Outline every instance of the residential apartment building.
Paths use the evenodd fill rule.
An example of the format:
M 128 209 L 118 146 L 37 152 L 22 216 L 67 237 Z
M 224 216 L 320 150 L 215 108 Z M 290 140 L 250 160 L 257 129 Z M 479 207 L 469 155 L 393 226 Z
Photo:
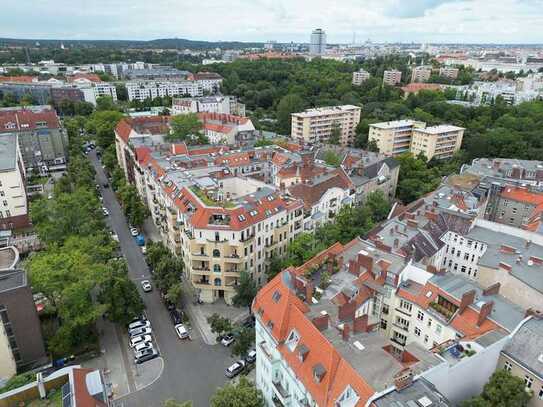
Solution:
M 64 170 L 66 166 L 68 150 L 68 141 L 67 134 L 61 126 L 60 121 L 54 109 L 49 106 L 33 106 L 29 107 L 0 108 L 0 134 L 5 133 L 16 134 L 23 161 L 27 171 L 34 169 L 38 170 L 40 174 L 47 174 L 48 172 Z
M 47 362 L 47 357 L 42 336 L 40 323 L 34 302 L 30 285 L 24 270 L 0 270 L 0 379 L 8 379 L 20 371 L 38 366 Z
M 352 79 L 352 84 L 356 86 L 359 86 L 364 82 L 370 78 L 370 73 L 364 70 L 365 69 L 361 69 L 358 71 L 353 72 Z
M 111 97 L 114 103 L 117 101 L 117 94 L 115 86 L 106 82 L 102 82 L 98 77 L 98 81 L 94 78 L 91 80 L 85 77 L 80 77 L 72 80 L 73 85 L 79 89 L 83 94 L 85 101 L 92 104 L 96 106 L 97 99 L 101 97 Z
M 397 70 L 385 70 L 383 74 L 383 83 L 392 86 L 394 86 L 400 83 L 401 83 L 402 72 Z
M 455 152 L 459 151 L 461 146 L 465 129 L 463 128 L 451 125 L 439 125 L 422 128 L 413 128 L 410 150 L 414 155 L 423 154 L 429 160 L 434 159 L 441 160 L 451 158 Z
M 530 229 L 532 222 L 539 221 L 543 212 L 543 191 L 540 192 L 536 190 L 532 191 L 526 187 L 520 187 L 504 185 L 501 189 L 501 191 L 496 193 L 491 201 L 492 205 L 487 212 L 487 219 L 499 223 L 510 225 L 519 228 Z
M 127 89 L 129 101 L 137 100 L 140 101 L 144 101 L 145 99 L 168 96 L 172 97 L 177 96 L 185 96 L 198 97 L 203 96 L 204 90 L 202 86 L 199 82 L 188 80 L 139 80 L 137 81 L 128 81 L 125 85 Z
M 459 73 L 459 69 L 445 66 L 446 67 L 441 67 L 439 70 L 439 76 L 453 80 L 457 79 Z
M 202 112 L 228 114 L 228 115 L 245 116 L 245 105 L 239 102 L 235 96 L 205 96 L 207 97 L 195 98 L 173 98 L 172 103 L 172 115 L 191 113 L 198 113 Z
M 395 121 L 385 122 L 370 124 L 369 129 L 368 141 L 373 141 L 376 143 L 380 153 L 395 156 L 409 151 L 410 149 L 413 129 L 415 126 L 424 127 L 423 123 L 417 122 L 410 120 L 399 120 Z
M 421 83 L 428 82 L 432 74 L 432 67 L 430 66 L 417 66 L 412 69 L 411 80 L 412 83 Z
M 425 123 L 408 120 L 394 121 L 370 124 L 369 131 L 368 140 L 376 143 L 380 152 L 384 154 L 395 156 L 409 151 L 416 155 L 423 153 L 429 160 L 433 158 L 438 159 L 444 159 L 452 157 L 456 151 L 460 149 L 465 129 L 450 125 L 443 125 L 427 127 Z
M 215 94 L 220 90 L 223 80 L 222 76 L 217 73 L 211 72 L 199 72 L 193 75 L 195 81 L 197 81 L 202 88 L 204 92 L 211 94 Z
M 541 275 L 543 268 L 543 235 L 494 222 L 478 219 L 465 238 L 484 244 L 484 249 L 481 253 L 478 263 L 477 281 L 482 285 L 500 284 L 500 292 L 503 296 L 527 309 L 533 307 L 540 310 L 543 303 L 543 282 Z
M 203 112 L 197 114 L 200 121 L 202 122 L 204 135 L 208 138 L 211 144 L 243 145 L 250 141 L 254 140 L 255 136 L 255 128 L 250 119 L 246 117 L 234 116 L 234 115 L 218 113 Z
M 334 131 L 338 131 L 340 135 L 339 140 L 340 144 L 344 146 L 350 145 L 354 142 L 355 130 L 360 120 L 361 108 L 357 106 L 349 105 L 344 105 L 340 106 L 326 107 L 309 109 L 299 113 L 292 113 L 292 120 L 291 137 L 298 141 L 311 144 L 325 143 L 329 141 Z
M 30 226 L 30 220 L 28 214 L 27 198 L 25 187 L 25 169 L 17 140 L 17 135 L 10 133 L 0 134 L 0 230 L 10 233 L 18 229 L 23 229 Z
M 435 273 L 435 269 L 407 261 L 366 241 L 356 239 L 344 245 L 337 243 L 299 267 L 287 269 L 260 290 L 253 304 L 253 312 L 256 318 L 256 348 L 257 354 L 256 385 L 263 392 L 267 405 L 288 404 L 310 406 L 389 406 L 399 399 L 410 405 L 456 405 L 463 400 L 479 393 L 495 369 L 501 351 L 511 339 L 511 334 L 526 321 L 523 309 L 503 298 L 496 286 L 483 288 L 461 275 Z M 319 280 L 324 270 L 332 277 L 325 284 Z
M 528 321 L 514 334 L 510 343 L 502 350 L 498 364 L 498 369 L 503 369 L 508 371 L 513 375 L 523 380 L 526 388 L 532 395 L 528 405 L 530 407 L 543 407 L 543 320 L 541 315 L 534 315 L 534 317 Z

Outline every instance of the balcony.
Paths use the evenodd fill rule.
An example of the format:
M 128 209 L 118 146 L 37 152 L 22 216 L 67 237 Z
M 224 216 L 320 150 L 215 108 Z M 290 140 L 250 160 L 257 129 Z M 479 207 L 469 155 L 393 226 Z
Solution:
M 201 281 L 193 281 L 192 283 L 195 288 L 206 289 L 212 288 L 211 287 L 211 285 L 209 281 L 199 280 Z
M 393 322 L 393 325 L 398 328 L 406 332 L 409 332 L 409 327 L 408 325 L 404 325 L 397 322 Z
M 284 406 L 289 406 L 290 404 L 290 400 L 291 398 L 289 393 L 282 385 L 280 380 L 276 379 L 272 380 L 272 381 L 275 397 L 274 396 L 274 401 L 275 405 Z
M 232 255 L 230 256 L 224 256 L 224 261 L 227 263 L 240 264 L 244 261 L 243 260 L 240 256 L 236 255 Z
M 245 237 L 240 239 L 240 242 L 249 242 L 249 241 L 254 239 L 255 236 L 253 235 L 249 235 L 251 236 L 245 236 Z
M 202 252 L 198 253 L 191 253 L 192 257 L 203 258 L 209 258 L 209 255 L 205 253 L 201 253 Z
M 393 337 L 392 336 L 391 341 L 403 347 L 406 345 L 406 340 L 398 337 Z

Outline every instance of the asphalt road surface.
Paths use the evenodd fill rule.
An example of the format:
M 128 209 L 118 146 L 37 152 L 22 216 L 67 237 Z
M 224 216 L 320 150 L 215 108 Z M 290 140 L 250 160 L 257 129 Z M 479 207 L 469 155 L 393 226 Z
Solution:
M 172 398 L 181 401 L 192 400 L 194 407 L 209 407 L 209 400 L 216 390 L 228 380 L 224 375 L 224 369 L 231 364 L 233 360 L 228 349 L 220 345 L 209 346 L 202 341 L 197 329 L 191 330 L 192 340 L 181 341 L 177 337 L 167 311 L 161 300 L 157 290 L 147 293 L 142 292 L 140 282 L 144 279 L 151 279 L 151 275 L 140 249 L 131 235 L 121 208 L 111 188 L 103 188 L 102 184 L 108 180 L 93 150 L 88 156 L 97 171 L 97 181 L 101 186 L 103 204 L 109 211 L 108 223 L 119 239 L 121 250 L 127 262 L 130 278 L 137 284 L 146 306 L 146 312 L 151 324 L 161 355 L 164 360 L 164 368 L 161 376 L 147 387 L 121 398 L 117 404 L 125 406 L 160 407 L 163 401 Z M 144 371 L 145 362 L 137 368 Z

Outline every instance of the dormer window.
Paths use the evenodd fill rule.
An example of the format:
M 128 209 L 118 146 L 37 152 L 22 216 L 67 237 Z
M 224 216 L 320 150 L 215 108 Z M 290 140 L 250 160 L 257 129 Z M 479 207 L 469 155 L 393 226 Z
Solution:
M 316 383 L 320 383 L 326 373 L 326 371 L 323 365 L 319 363 L 313 366 L 313 378 L 315 382 Z
M 297 346 L 300 339 L 300 337 L 296 330 L 293 329 L 290 333 L 285 343 L 291 352 L 295 351 L 294 350 Z
M 305 360 L 309 352 L 309 349 L 304 344 L 300 344 L 297 349 L 298 357 L 301 363 L 302 361 L 302 364 Z
M 245 222 L 246 218 L 245 216 L 241 214 L 242 215 L 238 215 L 238 217 L 239 221 L 243 222 L 244 220 Z
M 250 215 L 254 217 L 255 216 L 259 213 L 258 212 L 257 210 L 251 210 L 250 213 Z
M 347 386 L 343 392 L 337 400 L 335 404 L 336 407 L 349 407 L 354 406 L 358 403 L 359 399 L 359 398 L 358 394 L 354 391 L 350 385 L 347 385 Z
M 276 303 L 278 303 L 281 297 L 281 293 L 279 291 L 275 291 L 272 296 L 272 300 Z

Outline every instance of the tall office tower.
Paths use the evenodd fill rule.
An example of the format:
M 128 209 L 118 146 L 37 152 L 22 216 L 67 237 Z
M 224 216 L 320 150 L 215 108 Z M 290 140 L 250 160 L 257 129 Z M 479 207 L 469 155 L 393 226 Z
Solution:
M 310 46 L 310 54 L 315 55 L 321 55 L 325 53 L 326 45 L 326 35 L 325 31 L 319 28 L 314 30 L 311 35 Z

